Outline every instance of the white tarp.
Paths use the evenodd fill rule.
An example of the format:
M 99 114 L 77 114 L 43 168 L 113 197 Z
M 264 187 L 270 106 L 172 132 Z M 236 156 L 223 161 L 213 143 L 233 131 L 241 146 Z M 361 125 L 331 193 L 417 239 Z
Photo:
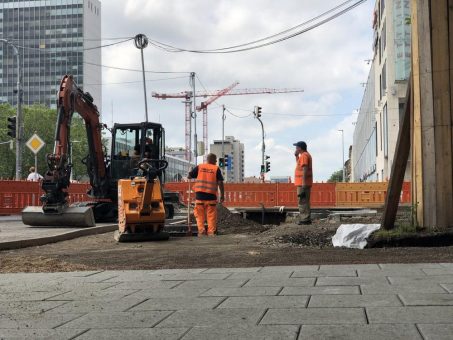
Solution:
M 334 247 L 344 247 L 351 248 L 364 249 L 367 243 L 367 239 L 372 233 L 380 228 L 380 224 L 342 224 L 337 230 L 335 235 L 332 238 L 332 242 Z

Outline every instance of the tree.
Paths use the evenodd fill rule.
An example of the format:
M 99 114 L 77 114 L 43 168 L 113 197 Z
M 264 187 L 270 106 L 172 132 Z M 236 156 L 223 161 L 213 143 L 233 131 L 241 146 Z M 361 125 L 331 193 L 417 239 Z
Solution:
M 327 181 L 327 182 L 331 183 L 338 182 L 342 182 L 343 176 L 343 170 L 338 170 L 333 173 Z
M 55 135 L 56 118 L 57 116 L 55 109 L 51 109 L 42 105 L 23 106 L 24 122 L 24 144 L 35 132 L 46 144 L 38 154 L 38 170 L 42 175 L 47 169 L 45 155 L 53 152 Z M 77 141 L 73 146 L 73 160 L 76 179 L 80 178 L 87 175 L 86 167 L 82 164 L 81 160 L 88 155 L 88 149 L 87 138 L 83 120 L 76 114 L 74 114 L 71 126 L 71 141 Z M 15 172 L 15 150 L 11 150 L 9 144 L 0 144 L 0 156 L 2 160 L 0 163 L 0 177 L 5 178 L 14 178 Z M 6 134 L 7 117 L 16 115 L 15 108 L 8 104 L 0 104 L 0 123 L 3 124 L 0 128 L 0 142 L 7 142 L 11 138 Z M 34 165 L 34 153 L 24 145 L 23 155 L 22 174 L 23 178 L 27 177 L 29 167 Z

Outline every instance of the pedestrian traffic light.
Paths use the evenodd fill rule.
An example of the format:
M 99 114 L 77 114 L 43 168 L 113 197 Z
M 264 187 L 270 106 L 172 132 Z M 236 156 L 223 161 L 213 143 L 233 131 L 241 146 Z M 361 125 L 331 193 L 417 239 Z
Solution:
M 225 155 L 225 167 L 229 167 L 230 165 L 230 161 L 231 161 L 229 157 L 229 155 Z
M 225 162 L 224 158 L 219 158 L 219 166 L 220 168 L 224 168 L 225 166 Z
M 266 172 L 265 170 L 266 174 L 268 172 L 270 172 L 270 163 L 271 162 L 267 161 L 265 167 Z
M 262 107 L 256 106 L 255 105 L 254 112 L 255 116 L 257 117 L 261 117 Z
M 261 169 L 260 173 L 264 173 L 265 171 L 265 166 L 263 165 L 261 165 Z
M 7 126 L 8 130 L 7 135 L 8 135 L 13 138 L 16 138 L 16 116 L 12 116 L 7 118 L 8 123 Z

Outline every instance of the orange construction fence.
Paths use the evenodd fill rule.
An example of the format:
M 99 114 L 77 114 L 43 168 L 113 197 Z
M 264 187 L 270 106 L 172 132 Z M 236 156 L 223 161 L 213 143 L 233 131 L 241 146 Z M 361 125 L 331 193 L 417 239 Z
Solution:
M 311 206 L 323 208 L 348 207 L 378 207 L 383 206 L 387 189 L 387 182 L 381 183 L 313 183 L 311 195 Z M 297 207 L 297 196 L 294 184 L 286 183 L 225 183 L 225 207 L 259 207 L 263 205 L 267 207 L 283 206 L 290 207 Z M 0 180 L 0 214 L 18 214 L 25 207 L 31 205 L 40 205 L 39 198 L 43 193 L 38 182 L 7 180 Z M 71 202 L 89 201 L 90 199 L 86 193 L 90 186 L 86 183 L 72 183 L 69 189 L 69 198 Z M 165 189 L 169 191 L 178 192 L 184 203 L 188 200 L 189 182 L 172 182 L 164 184 Z M 407 181 L 403 186 L 400 202 L 404 204 L 411 204 L 411 184 Z M 190 199 L 195 200 L 193 192 Z

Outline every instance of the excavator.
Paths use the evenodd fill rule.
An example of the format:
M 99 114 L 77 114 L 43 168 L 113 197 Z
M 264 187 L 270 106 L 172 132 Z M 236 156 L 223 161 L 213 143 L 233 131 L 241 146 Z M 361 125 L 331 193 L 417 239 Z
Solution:
M 102 142 L 102 131 L 108 127 L 100 122 L 99 113 L 91 95 L 77 86 L 72 75 L 65 75 L 61 80 L 58 97 L 56 130 L 53 153 L 46 155 L 47 168 L 40 186 L 44 193 L 40 199 L 42 206 L 28 206 L 22 212 L 22 220 L 24 224 L 34 226 L 58 226 L 89 227 L 94 226 L 96 222 L 119 222 L 119 228 L 115 233 L 115 239 L 119 242 L 168 239 L 168 234 L 163 231 L 165 219 L 173 217 L 173 204 L 165 202 L 165 196 L 161 184 L 164 179 L 167 162 L 165 158 L 165 131 L 160 124 L 148 122 L 125 124 L 115 123 L 112 130 L 111 152 L 109 156 Z M 72 166 L 70 128 L 75 111 L 85 121 L 89 154 L 82 161 L 87 167 L 91 187 L 87 193 L 92 200 L 88 202 L 78 202 L 69 204 L 68 191 Z

